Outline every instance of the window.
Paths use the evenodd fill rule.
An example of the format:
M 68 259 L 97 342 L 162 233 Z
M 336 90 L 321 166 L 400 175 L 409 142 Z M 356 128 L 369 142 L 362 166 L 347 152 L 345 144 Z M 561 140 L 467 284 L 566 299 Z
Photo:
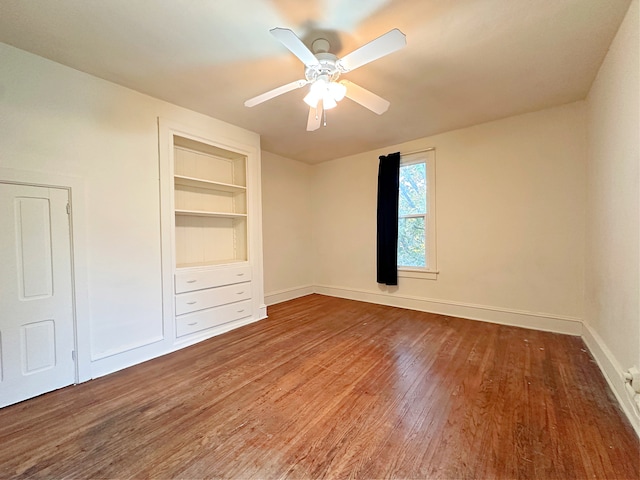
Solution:
M 402 156 L 400 164 L 398 215 L 398 274 L 402 277 L 425 278 L 436 279 L 435 210 L 435 151 L 431 149 L 427 151 Z

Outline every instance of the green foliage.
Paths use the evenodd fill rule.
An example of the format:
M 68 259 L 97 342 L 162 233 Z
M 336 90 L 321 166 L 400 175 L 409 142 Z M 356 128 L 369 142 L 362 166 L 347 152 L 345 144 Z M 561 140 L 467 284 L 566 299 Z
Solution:
M 400 170 L 399 187 L 399 216 L 418 214 L 426 214 L 426 167 L 425 163 L 412 164 L 414 165 L 401 166 Z
M 406 216 L 426 214 L 427 203 L 426 186 L 426 165 L 421 163 L 411 165 L 401 166 L 400 170 L 398 242 L 398 266 L 425 267 L 425 217 L 402 218 Z

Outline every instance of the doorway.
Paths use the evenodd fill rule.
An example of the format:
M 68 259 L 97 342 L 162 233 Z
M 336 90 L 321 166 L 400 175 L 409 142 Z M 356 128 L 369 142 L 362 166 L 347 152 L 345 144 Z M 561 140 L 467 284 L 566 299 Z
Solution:
M 73 301 L 69 191 L 63 188 L 6 183 L 0 183 L 0 408 L 74 383 L 76 378 L 74 312 Z

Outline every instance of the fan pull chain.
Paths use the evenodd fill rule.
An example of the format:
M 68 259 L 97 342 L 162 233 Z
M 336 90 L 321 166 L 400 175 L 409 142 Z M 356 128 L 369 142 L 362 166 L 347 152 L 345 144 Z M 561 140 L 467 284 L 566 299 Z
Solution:
M 323 126 L 326 127 L 326 110 L 323 109 Z

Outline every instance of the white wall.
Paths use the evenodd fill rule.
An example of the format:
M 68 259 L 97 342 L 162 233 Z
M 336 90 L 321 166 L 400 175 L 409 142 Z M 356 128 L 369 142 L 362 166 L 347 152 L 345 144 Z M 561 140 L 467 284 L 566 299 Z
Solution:
M 630 409 L 634 410 L 623 388 L 622 372 L 633 365 L 640 367 L 640 178 L 640 108 L 639 1 L 634 0 L 611 46 L 588 96 L 588 175 L 586 275 L 586 321 L 589 327 L 587 340 L 609 378 L 612 386 Z M 640 433 L 640 418 L 636 416 L 636 428 Z
M 585 187 L 585 110 L 583 102 L 568 105 L 488 123 L 317 165 L 314 170 L 313 216 L 316 284 L 319 292 L 475 318 L 580 334 L 583 311 L 584 279 Z M 409 152 L 428 147 L 436 147 L 437 261 L 440 272 L 437 280 L 400 278 L 398 288 L 389 288 L 376 285 L 376 195 L 378 156 L 395 151 Z
M 165 340 L 162 313 L 159 172 L 157 116 L 163 117 L 241 141 L 260 142 L 257 135 L 227 124 L 152 98 L 0 43 L 0 168 L 5 172 L 30 172 L 45 178 L 70 177 L 83 186 L 84 197 L 79 198 L 74 194 L 74 229 L 78 275 L 79 303 L 78 333 L 82 341 L 79 350 L 81 361 L 92 366 L 83 370 L 82 379 L 101 374 L 165 353 L 172 347 Z
M 313 280 L 312 244 L 311 193 L 312 167 L 303 163 L 263 151 L 262 156 L 263 233 L 265 299 L 267 305 L 311 293 Z

